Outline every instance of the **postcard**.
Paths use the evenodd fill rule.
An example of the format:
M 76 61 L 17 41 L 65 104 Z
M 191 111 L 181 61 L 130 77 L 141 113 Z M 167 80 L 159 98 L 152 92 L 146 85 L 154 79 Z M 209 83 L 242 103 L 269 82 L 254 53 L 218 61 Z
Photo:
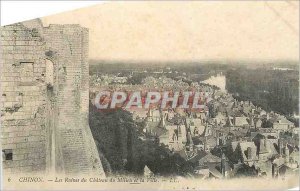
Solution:
M 2 190 L 284 190 L 299 187 L 299 1 L 294 1 L 112 1 L 92 6 L 12 24 L 1 26 L 0 70 L 1 74 L 1 148 Z

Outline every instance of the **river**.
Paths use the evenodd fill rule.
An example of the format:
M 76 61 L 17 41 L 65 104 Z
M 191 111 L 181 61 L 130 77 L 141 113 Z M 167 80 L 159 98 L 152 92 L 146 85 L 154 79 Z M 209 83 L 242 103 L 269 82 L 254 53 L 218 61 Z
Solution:
M 208 79 L 201 82 L 211 85 L 214 85 L 220 88 L 221 91 L 226 92 L 226 76 L 221 73 L 218 74 L 213 76 L 212 76 Z

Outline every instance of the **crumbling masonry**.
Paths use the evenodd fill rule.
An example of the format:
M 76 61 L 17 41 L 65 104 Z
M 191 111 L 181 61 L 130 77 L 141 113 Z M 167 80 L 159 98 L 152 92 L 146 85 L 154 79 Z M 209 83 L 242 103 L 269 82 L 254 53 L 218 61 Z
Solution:
M 1 78 L 1 144 L 3 169 L 4 173 L 38 173 L 42 172 L 72 174 L 93 174 L 104 175 L 97 149 L 88 124 L 88 105 L 89 101 L 88 64 L 88 29 L 75 25 L 52 25 L 44 28 L 40 20 L 32 20 L 21 23 L 1 27 L 1 52 L 0 56 Z

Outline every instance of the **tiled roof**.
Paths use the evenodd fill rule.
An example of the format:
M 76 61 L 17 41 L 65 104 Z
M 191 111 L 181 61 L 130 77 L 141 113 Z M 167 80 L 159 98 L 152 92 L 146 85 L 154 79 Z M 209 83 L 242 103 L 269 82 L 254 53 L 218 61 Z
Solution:
M 255 142 L 241 142 L 240 145 L 242 156 L 244 160 L 253 160 L 257 159 L 257 155 L 256 154 L 257 148 L 254 143 Z M 251 148 L 251 154 L 252 158 L 249 158 L 249 156 L 247 156 L 247 149 L 250 148 Z
M 278 153 L 274 145 L 274 144 L 278 144 L 277 143 L 276 139 L 261 139 L 259 149 L 259 153 L 269 153 L 270 156 L 274 156 L 274 155 L 278 154 Z
M 239 143 L 238 141 L 234 141 L 232 142 L 231 143 L 232 151 L 234 152 L 236 149 Z
M 218 178 L 222 178 L 223 175 L 217 170 L 215 165 L 208 165 L 209 170 L 212 175 Z
M 182 150 L 176 152 L 177 154 L 185 160 L 187 161 L 188 160 L 188 156 L 185 150 L 186 149 L 182 149 Z
M 210 154 L 212 153 L 207 153 L 207 155 L 206 155 L 197 161 L 199 161 L 199 164 L 204 164 L 215 163 L 219 163 L 221 162 L 221 158 L 217 156 Z
M 189 161 L 192 163 L 198 163 L 199 160 L 208 154 L 206 151 L 198 151 L 196 155 L 192 157 Z
M 236 117 L 235 120 L 235 126 L 238 126 L 249 125 L 249 124 L 246 117 Z
M 207 137 L 206 141 L 208 142 L 206 142 L 208 146 L 212 148 L 216 146 L 217 140 L 218 139 L 212 136 L 207 136 Z

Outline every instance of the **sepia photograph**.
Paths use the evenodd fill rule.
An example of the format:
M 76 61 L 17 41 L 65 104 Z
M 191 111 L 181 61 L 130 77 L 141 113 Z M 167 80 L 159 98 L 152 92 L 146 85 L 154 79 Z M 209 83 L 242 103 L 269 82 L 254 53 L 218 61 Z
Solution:
M 288 190 L 299 186 L 299 1 L 111 1 L 70 11 L 1 26 L 0 62 L 1 122 L 0 120 L 2 190 Z

